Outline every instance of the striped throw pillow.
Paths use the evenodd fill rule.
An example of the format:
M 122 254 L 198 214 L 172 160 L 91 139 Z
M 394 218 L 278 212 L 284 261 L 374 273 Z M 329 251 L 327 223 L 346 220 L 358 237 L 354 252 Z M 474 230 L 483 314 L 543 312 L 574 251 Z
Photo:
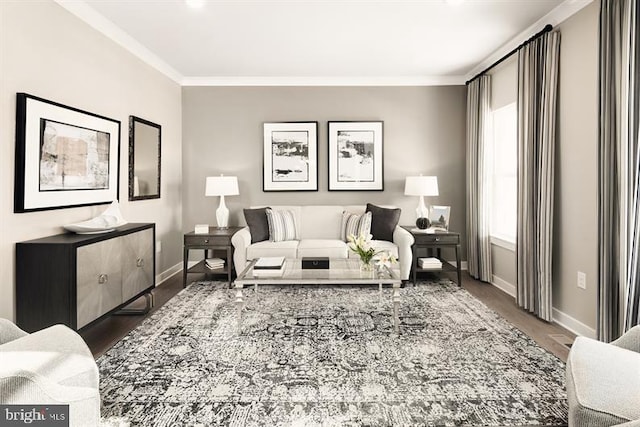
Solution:
M 281 210 L 266 209 L 267 218 L 269 230 L 269 240 L 273 242 L 277 242 L 297 239 L 297 232 L 295 219 L 293 211 L 287 210 Z
M 346 242 L 349 235 L 352 234 L 357 237 L 361 234 L 367 235 L 370 234 L 371 226 L 371 219 L 372 217 L 371 212 L 367 212 L 361 215 L 345 211 L 343 211 L 342 217 L 341 236 L 342 240 Z

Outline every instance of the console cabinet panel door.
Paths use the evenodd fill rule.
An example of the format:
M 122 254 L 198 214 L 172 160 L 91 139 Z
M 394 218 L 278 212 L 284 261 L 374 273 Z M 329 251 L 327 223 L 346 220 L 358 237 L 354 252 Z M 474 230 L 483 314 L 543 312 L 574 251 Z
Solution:
M 79 329 L 122 303 L 122 267 L 121 244 L 120 237 L 77 248 L 77 328 Z
M 154 284 L 154 270 L 153 266 L 154 248 L 153 249 L 154 238 L 152 228 L 127 235 L 121 237 L 122 242 L 123 280 L 122 284 L 123 296 L 123 302 L 128 300 Z

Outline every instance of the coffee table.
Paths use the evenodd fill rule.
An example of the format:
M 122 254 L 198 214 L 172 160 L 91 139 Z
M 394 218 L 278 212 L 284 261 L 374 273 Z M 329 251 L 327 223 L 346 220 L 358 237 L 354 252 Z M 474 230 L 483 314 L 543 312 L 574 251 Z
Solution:
M 259 285 L 355 285 L 365 285 L 378 284 L 380 298 L 382 301 L 382 286 L 386 284 L 393 286 L 392 297 L 393 321 L 395 334 L 399 334 L 399 322 L 398 313 L 400 301 L 400 287 L 401 283 L 399 267 L 396 263 L 390 268 L 385 267 L 371 271 L 360 271 L 359 259 L 329 259 L 329 269 L 302 269 L 302 259 L 286 259 L 282 275 L 274 277 L 255 275 L 253 268 L 257 260 L 252 260 L 242 272 L 235 281 L 237 316 L 238 321 L 237 328 L 240 335 L 242 324 L 242 314 L 244 303 L 243 288 L 248 285 L 253 285 L 257 295 Z

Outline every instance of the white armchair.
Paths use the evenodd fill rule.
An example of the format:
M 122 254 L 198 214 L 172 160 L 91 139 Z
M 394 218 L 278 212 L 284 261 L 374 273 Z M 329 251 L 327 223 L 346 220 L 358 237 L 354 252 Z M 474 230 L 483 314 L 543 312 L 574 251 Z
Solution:
M 617 340 L 609 344 L 584 337 L 578 337 L 573 344 L 567 360 L 566 372 L 569 409 L 569 426 L 581 426 L 600 427 L 611 426 L 640 427 L 640 326 L 635 326 Z
M 10 321 L 0 318 L 0 404 L 69 404 L 70 426 L 96 426 L 100 424 L 100 399 L 98 386 L 99 378 L 97 366 L 89 349 L 83 339 L 74 331 L 63 325 L 57 325 L 29 334 L 20 329 Z

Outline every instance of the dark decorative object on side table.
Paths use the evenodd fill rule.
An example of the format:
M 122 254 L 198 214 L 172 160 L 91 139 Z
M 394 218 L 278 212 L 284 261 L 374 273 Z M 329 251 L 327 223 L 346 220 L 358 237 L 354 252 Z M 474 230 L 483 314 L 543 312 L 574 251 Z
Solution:
M 429 219 L 425 217 L 421 217 L 416 220 L 416 227 L 420 229 L 426 229 L 429 227 L 430 223 Z

